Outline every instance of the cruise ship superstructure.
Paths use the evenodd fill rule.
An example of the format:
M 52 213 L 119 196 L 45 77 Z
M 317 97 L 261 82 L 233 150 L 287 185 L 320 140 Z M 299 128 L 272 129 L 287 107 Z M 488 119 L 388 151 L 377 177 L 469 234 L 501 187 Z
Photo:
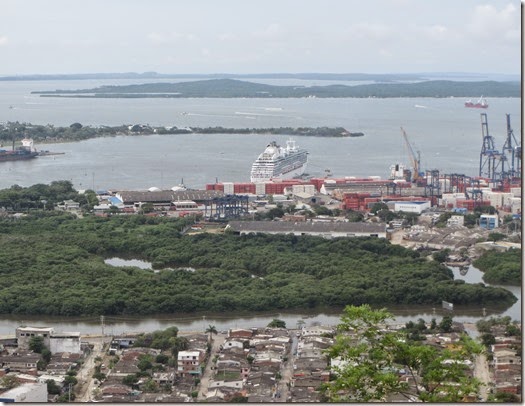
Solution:
M 280 146 L 273 140 L 258 157 L 252 166 L 251 173 L 251 182 L 257 183 L 269 181 L 273 179 L 287 179 L 299 177 L 305 172 L 308 154 L 306 150 L 297 148 L 294 140 L 289 139 L 284 147 Z

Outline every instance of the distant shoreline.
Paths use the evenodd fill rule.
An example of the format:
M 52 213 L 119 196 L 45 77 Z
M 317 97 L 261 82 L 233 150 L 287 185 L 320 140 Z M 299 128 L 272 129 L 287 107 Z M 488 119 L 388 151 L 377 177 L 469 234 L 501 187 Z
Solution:
M 173 83 L 165 82 L 124 85 L 108 85 L 87 89 L 34 91 L 30 93 L 44 97 L 106 98 L 307 98 L 380 98 L 425 97 L 441 98 L 454 97 L 473 97 L 481 95 L 488 97 L 521 97 L 521 81 L 509 81 L 505 82 L 491 81 L 466 81 L 434 80 L 420 81 L 408 83 L 394 82 L 349 85 L 335 84 L 323 86 L 278 86 L 227 78 L 223 79 L 198 80 Z

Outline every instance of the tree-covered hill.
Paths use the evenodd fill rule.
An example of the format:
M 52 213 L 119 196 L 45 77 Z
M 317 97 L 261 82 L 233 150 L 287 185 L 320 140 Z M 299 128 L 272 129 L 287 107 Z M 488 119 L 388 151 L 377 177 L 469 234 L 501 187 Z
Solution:
M 379 83 L 350 86 L 344 85 L 312 86 L 278 86 L 231 79 L 222 79 L 200 80 L 176 83 L 153 83 L 118 86 L 102 86 L 97 88 L 72 90 L 36 91 L 31 93 L 51 97 L 106 97 L 116 98 L 139 97 L 153 97 L 186 98 L 190 97 L 223 98 L 269 98 L 342 97 L 366 98 L 371 97 L 387 98 L 392 97 L 472 97 L 482 95 L 489 97 L 521 97 L 521 87 L 519 82 L 475 81 L 464 81 L 432 80 L 413 83 Z
M 376 238 L 343 238 L 331 240 L 315 237 L 255 235 L 247 236 L 202 234 L 190 236 L 180 234 L 192 219 L 166 219 L 141 216 L 87 217 L 79 218 L 60 212 L 30 211 L 26 218 L 0 218 L 0 313 L 61 315 L 142 314 L 202 311 L 249 311 L 279 309 L 296 309 L 326 306 L 339 309 L 347 305 L 367 304 L 382 306 L 398 304 L 413 305 L 440 305 L 443 299 L 458 305 L 509 306 L 517 300 L 511 293 L 503 289 L 454 281 L 452 271 L 436 262 L 420 258 L 418 253 Z M 115 256 L 150 260 L 158 272 L 131 267 L 113 267 L 104 263 L 104 258 Z

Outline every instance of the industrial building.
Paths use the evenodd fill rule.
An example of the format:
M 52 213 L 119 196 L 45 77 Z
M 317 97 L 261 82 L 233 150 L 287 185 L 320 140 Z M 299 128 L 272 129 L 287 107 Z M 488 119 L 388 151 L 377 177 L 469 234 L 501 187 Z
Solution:
M 326 238 L 349 237 L 370 237 L 387 238 L 386 228 L 384 224 L 359 223 L 343 222 L 332 222 L 328 223 L 322 222 L 291 222 L 285 221 L 281 222 L 277 221 L 230 221 L 227 228 L 233 232 L 241 235 L 253 233 L 282 234 L 291 234 L 299 236 L 304 235 L 320 236 Z

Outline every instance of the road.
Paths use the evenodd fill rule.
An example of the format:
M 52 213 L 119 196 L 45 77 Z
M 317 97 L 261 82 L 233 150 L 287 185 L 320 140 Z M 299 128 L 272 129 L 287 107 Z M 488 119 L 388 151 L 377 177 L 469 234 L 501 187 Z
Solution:
M 95 358 L 100 357 L 104 360 L 106 352 L 104 351 L 105 345 L 112 339 L 109 337 L 82 337 L 88 342 L 93 345 L 93 349 L 87 357 L 78 372 L 76 377 L 78 381 L 78 383 L 75 388 L 75 393 L 76 397 L 75 402 L 89 402 L 91 399 L 92 393 L 95 387 L 95 381 L 92 377 L 95 371 Z
M 281 370 L 281 378 L 278 384 L 277 389 L 277 396 L 274 402 L 287 402 L 288 398 L 291 397 L 290 392 L 289 385 L 292 379 L 294 368 L 293 370 L 294 363 L 293 359 L 295 354 L 297 350 L 298 339 L 295 335 L 295 331 L 291 330 L 291 336 L 292 342 L 288 351 L 285 357 L 287 357 L 287 361 L 282 363 Z
M 491 381 L 489 369 L 487 359 L 485 354 L 480 354 L 476 356 L 474 366 L 474 375 L 477 379 L 481 381 L 482 384 L 480 388 L 480 394 L 482 402 L 486 402 L 489 392 L 489 388 Z
M 207 390 L 209 386 L 209 382 L 214 376 L 213 372 L 214 372 L 211 368 L 214 364 L 212 361 L 215 356 L 219 354 L 219 347 L 225 342 L 226 336 L 225 334 L 218 334 L 213 337 L 212 342 L 212 346 L 208 360 L 203 374 L 200 380 L 199 389 L 197 399 L 197 401 L 202 401 L 206 399 Z

